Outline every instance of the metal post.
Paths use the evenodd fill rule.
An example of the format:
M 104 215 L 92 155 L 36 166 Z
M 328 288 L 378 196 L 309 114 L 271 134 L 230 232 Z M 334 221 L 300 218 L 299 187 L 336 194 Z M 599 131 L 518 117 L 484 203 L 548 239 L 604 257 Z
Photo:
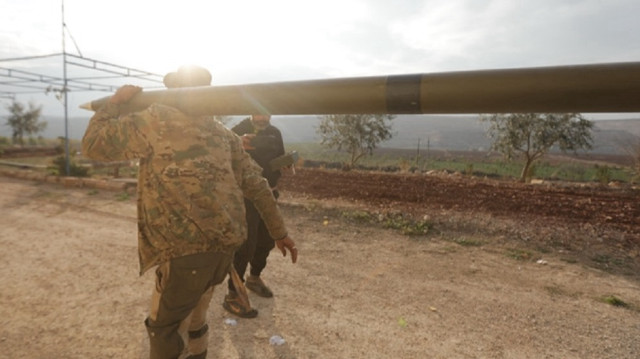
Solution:
M 415 167 L 417 168 L 419 163 L 420 155 L 420 138 L 418 138 L 417 147 L 417 149 L 415 161 Z
M 69 176 L 70 174 L 70 163 L 69 148 L 68 125 L 68 116 L 67 81 L 67 61 L 66 57 L 65 34 L 64 5 L 64 0 L 62 0 L 62 48 L 63 70 L 63 103 L 64 107 L 65 135 L 65 167 L 66 175 Z

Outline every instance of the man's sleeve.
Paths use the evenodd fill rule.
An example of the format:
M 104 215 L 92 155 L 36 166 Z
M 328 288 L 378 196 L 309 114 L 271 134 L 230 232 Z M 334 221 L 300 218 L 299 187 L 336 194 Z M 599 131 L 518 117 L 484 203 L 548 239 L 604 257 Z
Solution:
M 252 128 L 250 121 L 250 119 L 246 118 L 231 128 L 232 131 L 238 135 L 241 136 L 248 133 L 252 133 Z
M 278 147 L 279 145 L 277 156 L 275 157 L 281 156 L 285 154 L 285 150 L 282 136 L 281 132 L 279 129 L 275 128 L 276 129 L 275 133 L 278 140 Z
M 275 141 L 274 145 L 269 156 L 269 161 L 270 161 L 285 154 L 285 150 L 283 141 L 281 133 L 276 127 L 272 126 L 272 130 L 270 131 Z M 264 171 L 265 175 L 269 182 L 270 186 L 275 187 L 282 174 L 281 173 L 280 169 L 274 170 L 267 164 Z
M 239 183 L 245 197 L 252 202 L 260 214 L 272 238 L 277 240 L 283 238 L 287 235 L 287 230 L 275 199 L 267 181 L 262 175 L 262 169 L 242 148 L 241 140 L 238 136 L 232 135 L 231 146 L 234 170 L 239 181 Z
M 119 109 L 118 105 L 108 104 L 98 110 L 91 119 L 88 125 L 82 140 L 82 153 L 89 158 L 100 161 L 114 161 L 134 159 L 144 157 L 150 152 L 150 146 L 144 131 L 149 132 L 150 128 L 148 124 L 152 113 L 145 111 L 119 116 Z

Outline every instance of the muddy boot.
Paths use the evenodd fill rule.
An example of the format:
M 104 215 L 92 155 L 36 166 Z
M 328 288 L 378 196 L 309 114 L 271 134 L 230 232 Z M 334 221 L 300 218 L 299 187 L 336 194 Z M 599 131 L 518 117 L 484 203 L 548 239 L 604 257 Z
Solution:
M 229 294 L 226 295 L 224 301 L 222 305 L 224 309 L 233 314 L 239 317 L 244 318 L 255 318 L 258 314 L 258 310 L 248 307 L 244 306 L 240 300 L 239 301 L 238 294 L 234 291 L 229 291 Z
M 264 283 L 259 276 L 249 275 L 245 283 L 245 287 L 255 293 L 259 296 L 267 298 L 273 297 L 273 293 Z

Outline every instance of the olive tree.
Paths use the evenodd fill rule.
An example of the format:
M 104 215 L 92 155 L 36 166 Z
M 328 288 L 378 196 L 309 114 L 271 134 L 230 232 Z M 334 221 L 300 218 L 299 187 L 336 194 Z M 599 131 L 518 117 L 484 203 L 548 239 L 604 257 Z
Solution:
M 39 133 L 45 129 L 48 123 L 39 121 L 42 108 L 42 106 L 36 106 L 32 103 L 29 103 L 29 107 L 27 110 L 24 105 L 14 100 L 10 105 L 6 107 L 10 114 L 7 120 L 7 125 L 12 128 L 12 136 L 13 142 L 24 146 L 24 137 Z
M 492 149 L 502 153 L 506 158 L 511 159 L 515 157 L 523 158 L 525 163 L 520 176 L 520 181 L 526 181 L 533 163 L 542 157 L 555 146 L 564 153 L 568 151 L 575 152 L 579 149 L 591 149 L 593 141 L 591 132 L 594 126 L 593 122 L 583 118 L 581 114 L 575 113 L 553 114 L 522 113 L 514 114 L 497 114 L 481 116 L 481 120 L 490 123 L 486 133 L 492 140 Z
M 321 121 L 319 125 L 316 129 L 316 133 L 321 136 L 321 143 L 325 146 L 339 150 L 346 150 L 350 155 L 350 166 L 353 167 L 360 158 L 367 154 L 371 154 L 378 144 L 391 138 L 392 121 L 395 117 L 392 115 L 370 114 L 346 114 L 342 115 L 326 115 L 321 117 Z
M 635 141 L 631 141 L 623 148 L 627 153 L 631 159 L 632 163 L 632 169 L 635 174 L 636 180 L 640 180 L 640 138 L 636 137 Z

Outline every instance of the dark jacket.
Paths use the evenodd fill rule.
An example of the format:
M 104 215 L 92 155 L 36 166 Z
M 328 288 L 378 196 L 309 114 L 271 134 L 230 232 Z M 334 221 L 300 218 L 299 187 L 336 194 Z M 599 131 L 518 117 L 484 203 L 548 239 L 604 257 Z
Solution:
M 262 175 L 267 179 L 271 187 L 275 187 L 281 175 L 279 170 L 272 171 L 269 166 L 269 162 L 275 158 L 285 154 L 285 150 L 281 133 L 275 126 L 270 125 L 262 131 L 257 131 L 253 125 L 250 118 L 246 118 L 232 128 L 232 131 L 241 136 L 247 134 L 256 134 L 256 137 L 252 140 L 251 144 L 255 149 L 246 151 L 263 169 Z

